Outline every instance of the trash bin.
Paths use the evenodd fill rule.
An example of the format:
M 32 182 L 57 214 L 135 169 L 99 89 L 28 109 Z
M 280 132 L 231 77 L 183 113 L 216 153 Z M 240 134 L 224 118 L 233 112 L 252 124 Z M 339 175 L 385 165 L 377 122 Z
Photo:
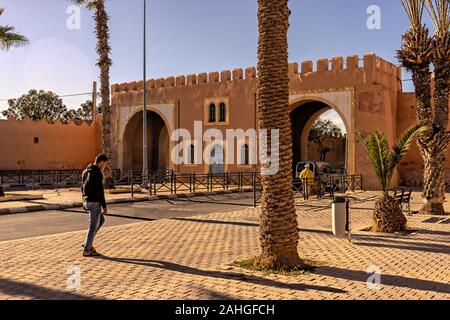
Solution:
M 332 228 L 333 234 L 337 237 L 342 238 L 346 236 L 346 199 L 342 197 L 335 197 L 332 204 Z

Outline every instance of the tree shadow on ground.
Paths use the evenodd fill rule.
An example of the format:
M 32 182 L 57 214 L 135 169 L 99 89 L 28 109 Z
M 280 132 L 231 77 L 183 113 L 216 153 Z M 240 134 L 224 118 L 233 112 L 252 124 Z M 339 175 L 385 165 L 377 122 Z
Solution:
M 370 241 L 387 242 L 397 244 L 409 245 L 418 246 L 425 246 L 430 247 L 443 248 L 441 249 L 447 248 L 447 252 L 450 252 L 450 245 L 442 245 L 431 243 L 432 242 L 441 242 L 450 243 L 450 240 L 438 239 L 422 238 L 418 237 L 414 234 L 415 235 L 398 236 L 392 235 L 394 236 L 384 235 L 381 237 L 377 235 L 362 235 L 358 234 L 354 236 L 354 244 L 360 244 L 356 241 L 361 240 Z M 424 242 L 412 242 L 414 241 L 426 241 Z
M 13 280 L 6 279 L 0 278 L 0 293 L 9 295 L 13 296 L 23 296 L 31 298 L 29 299 L 52 300 L 99 300 L 99 299 L 75 293 L 62 291 L 43 287 L 33 284 L 26 283 Z
M 450 232 L 439 230 L 420 230 L 416 233 L 423 234 L 437 235 L 446 236 L 450 236 Z
M 381 285 L 387 285 L 397 287 L 401 287 L 425 291 L 429 291 L 443 293 L 450 293 L 450 286 L 446 283 L 442 283 L 429 280 L 424 280 L 396 275 L 381 274 Z M 354 281 L 367 282 L 369 274 L 363 271 L 346 269 L 328 266 L 324 266 L 316 268 L 315 273 L 318 274 L 336 278 L 344 279 Z
M 354 244 L 361 246 L 384 248 L 407 250 L 427 252 L 433 253 L 444 254 L 450 254 L 450 246 L 447 245 L 429 244 L 413 242 L 397 242 L 398 244 L 377 243 L 369 242 L 361 242 L 357 241 L 359 242 L 354 242 Z M 385 239 L 379 239 L 379 241 L 390 242 L 395 242 L 397 241 Z M 400 243 L 405 245 L 399 245 Z M 373 238 L 369 240 L 374 240 Z
M 198 269 L 183 265 L 173 263 L 165 261 L 149 260 L 140 259 L 120 258 L 102 256 L 99 258 L 109 261 L 138 265 L 189 274 L 198 276 L 240 281 L 264 286 L 270 286 L 282 289 L 298 290 L 299 291 L 313 290 L 336 293 L 346 293 L 347 291 L 340 289 L 327 286 L 312 285 L 297 283 L 285 283 L 260 277 L 234 272 L 211 271 Z
M 260 226 L 258 225 L 260 224 L 235 221 L 230 221 L 214 220 L 206 219 L 188 218 L 173 218 L 170 220 L 183 221 L 196 222 L 200 223 L 213 224 L 217 224 L 234 225 L 241 226 L 256 227 Z

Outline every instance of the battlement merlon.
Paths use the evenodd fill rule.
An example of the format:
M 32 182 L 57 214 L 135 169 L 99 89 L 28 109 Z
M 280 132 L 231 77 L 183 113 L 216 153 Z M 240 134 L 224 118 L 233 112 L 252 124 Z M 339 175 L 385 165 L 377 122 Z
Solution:
M 308 60 L 300 62 L 300 69 L 298 63 L 295 62 L 289 63 L 289 76 L 318 74 L 332 72 L 330 73 L 349 72 L 358 70 L 362 70 L 370 75 L 379 72 L 401 78 L 401 68 L 379 57 L 374 53 L 368 53 L 361 59 L 356 55 L 350 55 L 345 58 L 340 56 L 334 57 L 330 59 L 326 58 L 318 59 L 314 67 L 313 61 Z M 186 75 L 172 76 L 165 78 L 151 79 L 147 81 L 147 89 L 153 89 L 172 88 L 189 87 L 199 85 L 207 85 L 212 84 L 216 85 L 223 82 L 248 80 L 257 78 L 257 71 L 255 67 L 249 67 L 244 70 L 240 68 L 218 72 L 202 73 Z M 119 93 L 130 93 L 138 91 L 143 91 L 143 81 L 134 81 L 128 83 L 114 84 L 111 89 L 112 95 Z
M 69 121 L 63 120 L 50 121 L 44 120 L 34 120 L 27 118 L 26 118 L 22 120 L 18 120 L 12 117 L 9 117 L 5 119 L 0 119 L 0 122 L 11 123 L 15 123 L 26 126 L 34 125 L 51 126 L 55 125 L 58 126 L 65 126 L 82 127 L 87 126 L 85 127 L 90 127 L 94 125 L 94 121 L 80 120 L 73 120 Z

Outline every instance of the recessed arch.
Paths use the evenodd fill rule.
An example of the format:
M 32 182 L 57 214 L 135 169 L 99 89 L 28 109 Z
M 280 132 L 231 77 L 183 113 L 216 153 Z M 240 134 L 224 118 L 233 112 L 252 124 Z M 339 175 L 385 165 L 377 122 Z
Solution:
M 170 147 L 169 130 L 163 117 L 158 112 L 147 110 L 146 116 L 147 118 L 147 146 L 148 170 L 159 170 L 168 169 L 170 165 L 169 157 L 170 155 Z M 125 170 L 140 170 L 143 166 L 143 120 L 144 112 L 141 110 L 133 113 L 128 120 L 123 130 L 122 143 L 123 141 L 122 155 L 123 159 L 122 168 Z
M 290 104 L 293 141 L 292 149 L 293 157 L 293 172 L 298 162 L 306 160 L 320 160 L 311 158 L 311 150 L 308 149 L 309 139 L 308 139 L 311 128 L 321 115 L 330 110 L 334 110 L 339 116 L 344 124 L 347 135 L 343 147 L 340 143 L 338 148 L 343 148 L 343 150 L 336 150 L 343 159 L 340 161 L 335 161 L 338 167 L 342 165 L 349 171 L 349 160 L 348 147 L 349 143 L 348 138 L 348 134 L 353 129 L 349 126 L 348 121 L 342 111 L 331 102 L 319 97 L 310 97 L 306 96 L 301 98 L 292 100 Z

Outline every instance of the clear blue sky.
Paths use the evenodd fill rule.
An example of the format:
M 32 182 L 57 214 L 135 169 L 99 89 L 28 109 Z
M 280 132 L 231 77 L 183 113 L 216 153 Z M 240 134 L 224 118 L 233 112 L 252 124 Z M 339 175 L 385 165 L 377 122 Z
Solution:
M 184 74 L 215 71 L 256 65 L 257 23 L 257 0 L 148 0 L 148 77 L 153 78 Z M 90 11 L 81 10 L 81 30 L 70 30 L 66 27 L 68 0 L 0 0 L 0 5 L 7 9 L 0 20 L 0 24 L 12 24 L 32 41 L 30 45 L 0 53 L 0 99 L 17 97 L 32 88 L 50 90 L 60 95 L 91 91 L 92 81 L 97 79 L 94 27 Z M 373 52 L 396 64 L 395 51 L 400 45 L 401 36 L 408 27 L 408 22 L 400 0 L 290 0 L 290 7 L 292 12 L 289 39 L 290 61 L 315 60 L 319 58 Z M 111 18 L 110 24 L 113 66 L 111 70 L 111 83 L 139 80 L 142 76 L 142 0 L 109 0 L 106 5 Z M 378 5 L 381 9 L 381 30 L 368 30 L 366 23 L 369 16 L 366 11 L 370 5 Z M 68 98 L 64 100 L 68 107 L 78 107 L 79 103 L 90 97 Z M 0 110 L 6 108 L 6 102 L 0 100 Z M 405 90 L 411 90 L 411 84 L 405 83 Z

